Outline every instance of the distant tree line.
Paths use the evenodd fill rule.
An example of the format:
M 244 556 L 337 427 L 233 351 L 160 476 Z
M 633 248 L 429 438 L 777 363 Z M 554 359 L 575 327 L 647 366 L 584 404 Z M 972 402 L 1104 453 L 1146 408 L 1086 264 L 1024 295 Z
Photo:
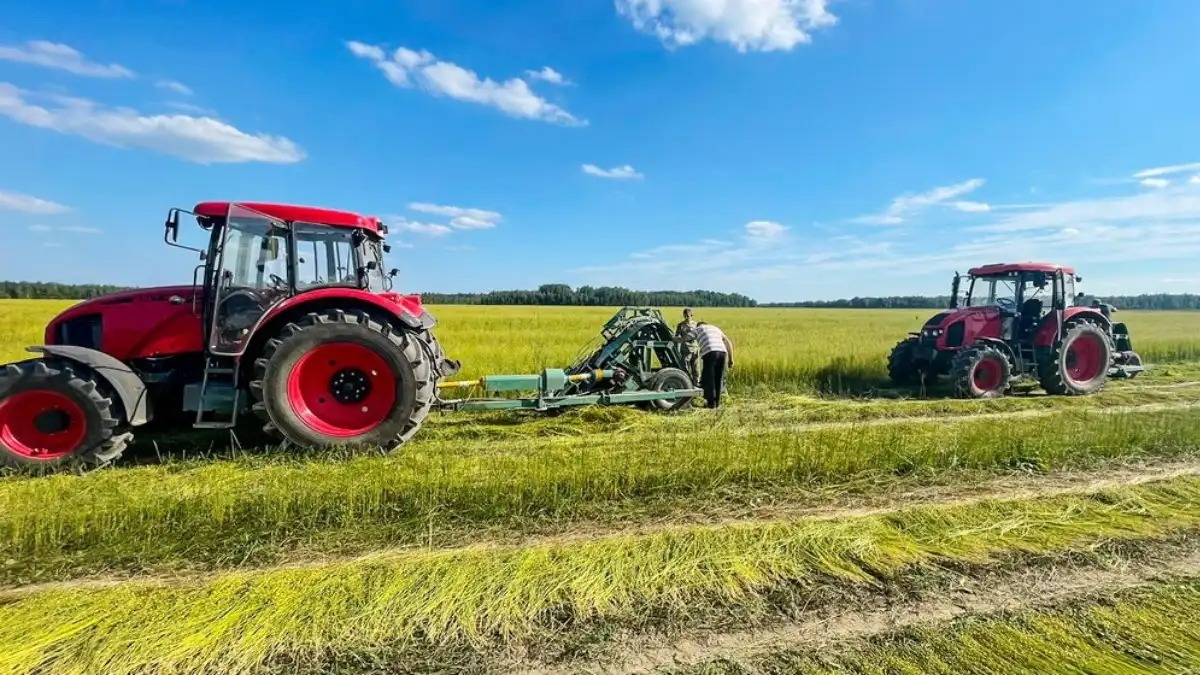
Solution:
M 431 304 L 504 305 L 622 306 L 627 305 L 729 307 L 757 307 L 756 301 L 744 295 L 701 290 L 687 291 L 637 291 L 619 287 L 602 287 L 582 286 L 577 289 L 565 284 L 545 284 L 534 290 L 507 290 L 482 293 L 422 293 L 423 300 Z
M 803 301 L 780 303 L 763 303 L 758 306 L 764 307 L 800 307 L 813 308 L 904 309 L 917 308 L 915 309 L 943 308 L 948 306 L 950 301 L 949 296 L 895 296 L 891 297 L 855 297 L 847 299 L 811 301 Z
M 50 282 L 0 281 L 0 298 L 7 299 L 71 299 L 75 300 L 91 298 L 126 289 L 120 286 L 97 284 L 66 284 Z
M 865 298 L 859 297 L 845 299 L 818 301 L 805 301 L 782 303 L 759 303 L 760 307 L 849 308 L 862 309 L 890 308 L 909 309 L 932 309 L 949 307 L 950 296 L 894 296 Z M 1134 296 L 1086 296 L 1081 300 L 1082 304 L 1089 304 L 1097 297 L 1104 302 L 1114 306 L 1119 309 L 1138 310 L 1200 310 L 1200 295 L 1192 294 L 1143 294 Z
M 639 291 L 618 287 L 602 287 L 582 286 L 576 289 L 566 284 L 545 284 L 534 290 L 506 290 L 481 293 L 423 293 L 423 301 L 434 304 L 483 305 L 540 305 L 609 306 L 637 305 L 675 307 L 687 306 L 708 307 L 786 307 L 884 309 L 931 309 L 948 307 L 949 296 L 918 296 L 856 297 L 847 299 L 774 303 L 759 303 L 745 295 L 702 290 L 684 291 Z M 98 284 L 66 284 L 50 282 L 0 281 L 0 299 L 87 299 L 127 289 L 121 286 Z M 1200 294 L 1143 294 L 1134 296 L 1100 296 L 1101 300 L 1120 309 L 1139 310 L 1200 310 Z M 1084 303 L 1090 303 L 1094 297 L 1085 295 Z

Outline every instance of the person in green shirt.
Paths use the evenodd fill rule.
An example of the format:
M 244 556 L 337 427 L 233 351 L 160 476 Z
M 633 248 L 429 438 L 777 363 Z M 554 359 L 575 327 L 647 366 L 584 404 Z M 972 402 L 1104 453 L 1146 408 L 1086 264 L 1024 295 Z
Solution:
M 697 325 L 693 318 L 693 312 L 691 308 L 684 308 L 683 313 L 683 320 L 677 324 L 675 331 L 675 339 L 680 345 L 680 353 L 686 370 L 694 383 L 698 381 L 697 365 L 699 348 L 696 340 L 695 331 Z

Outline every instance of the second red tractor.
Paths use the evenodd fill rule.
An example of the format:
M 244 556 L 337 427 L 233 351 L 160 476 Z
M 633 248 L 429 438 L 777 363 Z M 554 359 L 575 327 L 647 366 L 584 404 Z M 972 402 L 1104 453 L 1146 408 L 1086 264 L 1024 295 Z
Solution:
M 1112 321 L 1112 307 L 1102 304 L 1077 305 L 1083 294 L 1075 293 L 1075 283 L 1081 280 L 1073 268 L 1047 263 L 991 264 L 969 270 L 968 277 L 955 276 L 950 307 L 927 321 L 919 333 L 913 333 L 894 347 L 887 366 L 893 383 L 904 385 L 926 383 L 948 376 L 958 396 L 968 398 L 992 398 L 1004 395 L 1012 384 L 1034 380 L 1048 393 L 1062 395 L 1085 395 L 1100 391 L 1109 377 L 1134 377 L 1144 369 L 1140 356 L 1134 352 L 1126 325 Z M 965 296 L 959 297 L 963 281 L 967 284 Z

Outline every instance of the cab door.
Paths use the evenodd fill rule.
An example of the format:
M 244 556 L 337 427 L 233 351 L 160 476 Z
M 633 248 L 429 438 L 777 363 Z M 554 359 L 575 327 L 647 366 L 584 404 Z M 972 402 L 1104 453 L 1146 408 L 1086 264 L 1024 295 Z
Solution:
M 207 328 L 207 352 L 213 356 L 237 357 L 244 353 L 254 328 L 262 317 L 274 306 L 291 296 L 294 286 L 289 243 L 290 235 L 288 223 L 237 204 L 231 203 L 216 251 L 210 282 L 213 286 L 213 292 L 205 294 L 205 321 Z

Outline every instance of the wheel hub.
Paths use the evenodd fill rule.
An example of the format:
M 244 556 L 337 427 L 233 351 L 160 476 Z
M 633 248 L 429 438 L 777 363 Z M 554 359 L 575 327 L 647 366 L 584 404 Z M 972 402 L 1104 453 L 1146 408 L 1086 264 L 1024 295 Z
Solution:
M 371 381 L 369 376 L 361 370 L 354 368 L 343 368 L 335 373 L 330 381 L 330 393 L 337 402 L 344 404 L 354 404 L 362 402 L 370 395 L 371 387 Z
M 70 415 L 62 410 L 49 410 L 41 413 L 36 416 L 33 421 L 34 427 L 38 433 L 47 435 L 60 433 L 67 430 L 70 427 L 71 421 Z

